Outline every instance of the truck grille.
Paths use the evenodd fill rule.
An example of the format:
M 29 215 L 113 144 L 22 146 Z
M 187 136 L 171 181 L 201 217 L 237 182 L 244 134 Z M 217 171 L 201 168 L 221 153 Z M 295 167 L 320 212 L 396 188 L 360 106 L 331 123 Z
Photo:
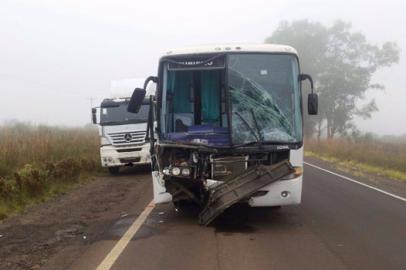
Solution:
M 137 144 L 141 144 L 145 142 L 146 131 L 135 131 L 133 132 L 128 132 L 110 133 L 107 135 L 111 138 L 113 145 L 120 145 Z

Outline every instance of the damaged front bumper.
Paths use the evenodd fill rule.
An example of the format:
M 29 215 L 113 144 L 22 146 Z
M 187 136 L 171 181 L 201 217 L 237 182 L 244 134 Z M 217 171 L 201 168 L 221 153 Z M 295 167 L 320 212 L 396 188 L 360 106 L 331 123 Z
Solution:
M 286 160 L 270 166 L 260 165 L 252 167 L 232 179 L 224 182 L 211 189 L 208 201 L 205 207 L 199 216 L 199 223 L 206 226 L 225 210 L 234 204 L 246 198 L 250 197 L 260 190 L 277 181 L 295 172 L 295 170 L 288 160 Z M 254 200 L 255 197 L 250 199 Z

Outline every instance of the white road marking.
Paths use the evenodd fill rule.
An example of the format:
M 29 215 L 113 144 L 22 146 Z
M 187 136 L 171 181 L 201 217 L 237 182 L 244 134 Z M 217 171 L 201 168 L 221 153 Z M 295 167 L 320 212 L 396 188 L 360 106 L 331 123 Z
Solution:
M 152 200 L 143 211 L 137 218 L 126 232 L 120 239 L 109 253 L 99 265 L 96 270 L 107 270 L 111 268 L 114 263 L 120 255 L 144 222 L 155 206 Z
M 328 170 L 318 166 L 305 162 L 303 163 L 305 164 L 315 168 L 326 172 L 344 179 L 346 180 L 360 185 L 371 189 L 377 191 L 394 198 L 397 199 L 402 200 L 400 201 L 406 202 L 406 198 L 393 194 L 383 190 L 369 185 L 355 180 L 351 178 L 345 176 Z

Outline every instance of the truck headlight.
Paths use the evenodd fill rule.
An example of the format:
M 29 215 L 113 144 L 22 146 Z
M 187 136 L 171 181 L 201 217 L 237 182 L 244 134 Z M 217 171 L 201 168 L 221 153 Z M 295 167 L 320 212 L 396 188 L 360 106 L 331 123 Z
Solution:
M 111 145 L 110 140 L 109 142 L 108 138 L 104 137 L 101 137 L 101 145 Z

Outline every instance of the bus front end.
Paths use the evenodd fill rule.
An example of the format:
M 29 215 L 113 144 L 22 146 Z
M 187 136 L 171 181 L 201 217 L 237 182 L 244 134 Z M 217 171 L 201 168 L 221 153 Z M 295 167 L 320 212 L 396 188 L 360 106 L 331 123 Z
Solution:
M 303 116 L 301 86 L 301 80 L 312 78 L 308 75 L 300 74 L 299 61 L 295 50 L 289 46 L 276 45 L 232 46 L 173 50 L 160 59 L 157 79 L 158 93 L 154 105 L 151 122 L 156 120 L 156 127 L 150 136 L 154 136 L 151 147 L 154 194 L 155 203 L 172 201 L 177 208 L 186 203 L 192 203 L 201 207 L 200 224 L 208 224 L 225 209 L 238 202 L 245 202 L 254 207 L 290 205 L 300 203 L 303 177 Z M 317 95 L 311 93 L 309 107 L 317 108 Z

